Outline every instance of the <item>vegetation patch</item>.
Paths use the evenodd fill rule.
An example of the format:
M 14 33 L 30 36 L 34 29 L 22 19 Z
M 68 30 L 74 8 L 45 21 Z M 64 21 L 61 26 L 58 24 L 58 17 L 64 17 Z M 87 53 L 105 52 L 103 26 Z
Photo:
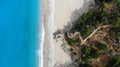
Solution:
M 73 57 L 72 57 L 75 62 L 81 67 L 115 67 L 120 67 L 120 57 L 117 55 L 120 55 L 120 53 L 118 52 L 120 48 L 119 45 L 120 47 L 120 0 L 95 0 L 95 5 L 93 5 L 93 9 L 89 10 L 88 12 L 83 14 L 75 23 L 71 30 L 64 33 L 65 37 L 65 39 L 70 47 L 71 47 L 70 50 Z M 73 37 L 74 33 L 71 34 L 73 35 L 69 35 L 70 33 L 70 31 L 78 32 L 80 34 L 75 37 Z

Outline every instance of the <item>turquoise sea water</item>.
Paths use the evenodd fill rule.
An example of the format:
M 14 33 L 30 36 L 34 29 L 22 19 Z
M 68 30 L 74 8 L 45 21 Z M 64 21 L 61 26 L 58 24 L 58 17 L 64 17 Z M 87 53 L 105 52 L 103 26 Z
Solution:
M 39 11 L 39 0 L 0 0 L 0 67 L 37 67 L 38 62 L 37 51 L 38 47 L 37 49 L 38 33 L 38 25 Z

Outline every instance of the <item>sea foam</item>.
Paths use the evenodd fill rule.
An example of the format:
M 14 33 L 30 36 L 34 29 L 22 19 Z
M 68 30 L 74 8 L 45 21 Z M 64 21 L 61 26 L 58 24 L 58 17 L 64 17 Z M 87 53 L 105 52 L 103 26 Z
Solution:
M 43 67 L 43 60 L 45 59 L 43 58 L 43 50 L 44 48 L 43 45 L 44 45 L 44 38 L 45 38 L 45 29 L 44 29 L 44 23 L 47 23 L 47 25 L 45 25 L 46 26 L 50 29 L 48 31 L 50 35 L 48 38 L 50 38 L 50 41 L 53 40 L 53 36 L 52 36 L 52 33 L 54 28 L 54 12 L 56 12 L 54 11 L 54 4 L 55 4 L 54 0 L 47 0 L 43 2 L 46 2 L 46 3 L 44 3 L 41 5 L 41 8 L 42 10 L 41 11 L 43 11 L 43 12 L 41 12 L 42 14 L 41 14 L 41 19 L 40 19 L 40 22 L 41 22 L 42 26 L 41 30 L 42 30 L 42 35 L 41 32 L 38 33 L 40 34 L 40 38 L 39 39 L 41 40 L 39 41 L 40 43 L 39 44 L 40 46 L 39 46 L 40 47 L 38 51 L 39 54 L 39 67 Z M 44 20 L 45 18 L 43 14 L 49 14 L 47 15 L 47 19 L 46 18 L 47 22 L 44 22 Z M 48 65 L 51 66 L 51 64 L 53 65 L 54 63 L 53 61 L 49 64 Z M 54 45 L 49 46 L 52 48 L 54 48 Z M 54 54 L 50 54 L 50 56 Z M 47 12 L 47 13 L 44 13 L 44 12 Z M 53 56 L 51 57 L 53 59 Z M 50 43 L 53 44 L 53 43 Z M 41 3 L 42 3 L 42 2 Z M 46 8 L 46 9 L 45 8 Z M 45 10 L 44 10 L 45 9 Z
M 39 53 L 39 67 L 43 67 L 43 51 L 44 39 L 45 33 L 44 29 L 44 25 L 42 21 L 43 19 L 43 17 L 41 17 L 40 26 L 41 24 L 41 30 L 40 28 L 41 31 L 39 33 L 39 37 L 40 35 L 39 40 L 40 40 L 39 43 L 40 47 L 39 45 L 38 55 Z

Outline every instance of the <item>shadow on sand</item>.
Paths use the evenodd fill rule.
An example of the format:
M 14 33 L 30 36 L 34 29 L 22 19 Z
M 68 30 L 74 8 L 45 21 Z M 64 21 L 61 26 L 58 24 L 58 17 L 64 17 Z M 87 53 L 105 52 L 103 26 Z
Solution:
M 93 7 L 92 6 L 90 6 L 94 4 L 94 0 L 84 0 L 84 4 L 83 5 L 80 9 L 76 9 L 72 14 L 70 20 L 66 26 L 65 25 L 63 30 L 57 30 L 54 34 L 54 36 L 58 34 L 59 36 L 60 32 L 61 31 L 66 32 L 70 30 L 74 25 L 76 22 L 77 21 L 79 20 L 80 16 L 81 16 L 85 13 L 89 11 L 87 10 L 89 10 Z M 74 61 L 70 62 L 67 62 L 64 64 L 59 63 L 54 66 L 55 67 L 78 67 L 80 66 L 75 63 L 74 62 Z M 61 43 L 61 48 L 62 48 L 64 52 L 70 55 L 70 52 L 68 51 L 69 49 L 65 47 L 69 47 L 67 45 L 66 46 L 64 42 L 62 45 Z M 72 60 L 72 56 L 70 56 L 71 58 Z
M 77 20 L 78 22 L 78 20 L 80 17 L 80 15 L 81 17 L 84 13 L 89 12 L 87 11 L 91 9 L 93 4 L 94 4 L 94 0 L 84 0 L 84 4 L 83 5 L 80 9 L 76 9 L 72 14 L 70 18 L 70 20 L 66 26 L 65 25 L 63 30 L 65 31 L 69 31 L 75 24 Z

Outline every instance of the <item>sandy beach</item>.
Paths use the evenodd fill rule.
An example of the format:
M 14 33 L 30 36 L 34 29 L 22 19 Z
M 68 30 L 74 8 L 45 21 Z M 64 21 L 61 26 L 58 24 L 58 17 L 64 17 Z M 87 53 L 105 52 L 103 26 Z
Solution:
M 45 34 L 44 44 L 43 49 L 43 67 L 63 67 L 58 65 L 64 64 L 71 63 L 71 59 L 67 53 L 63 50 L 61 46 L 62 46 L 63 42 L 64 41 L 60 40 L 56 42 L 53 38 L 53 34 L 56 30 L 60 29 L 61 30 L 68 24 L 75 20 L 81 15 L 88 10 L 89 3 L 94 0 L 42 0 L 42 19 L 44 20 L 42 20 L 44 24 Z

